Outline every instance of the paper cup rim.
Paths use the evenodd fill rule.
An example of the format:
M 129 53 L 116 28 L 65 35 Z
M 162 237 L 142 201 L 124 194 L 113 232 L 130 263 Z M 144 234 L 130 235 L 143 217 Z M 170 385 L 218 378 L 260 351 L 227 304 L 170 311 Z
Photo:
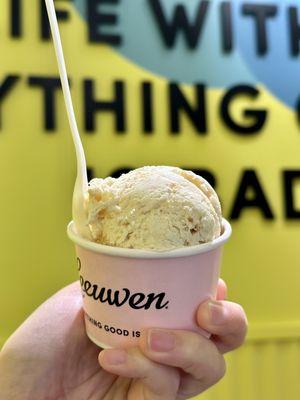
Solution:
M 67 231 L 68 236 L 74 243 L 87 250 L 111 256 L 130 258 L 155 259 L 186 257 L 208 252 L 220 247 L 226 243 L 231 235 L 232 231 L 230 223 L 226 219 L 222 218 L 222 227 L 223 233 L 217 238 L 211 242 L 194 246 L 190 246 L 166 251 L 160 251 L 122 248 L 104 245 L 92 242 L 79 236 L 75 231 L 75 226 L 73 220 L 68 224 Z

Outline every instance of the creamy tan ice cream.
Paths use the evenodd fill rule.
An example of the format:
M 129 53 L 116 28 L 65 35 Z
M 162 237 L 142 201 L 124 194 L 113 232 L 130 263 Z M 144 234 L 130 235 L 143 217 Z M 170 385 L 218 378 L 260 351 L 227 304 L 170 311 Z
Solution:
M 222 216 L 220 203 L 216 193 L 206 180 L 190 171 L 185 171 L 175 167 L 154 166 L 140 168 L 123 175 L 119 178 L 93 179 L 89 186 L 89 198 L 87 203 L 90 229 L 94 240 L 102 244 L 125 248 L 160 250 L 167 250 L 209 242 L 221 235 Z

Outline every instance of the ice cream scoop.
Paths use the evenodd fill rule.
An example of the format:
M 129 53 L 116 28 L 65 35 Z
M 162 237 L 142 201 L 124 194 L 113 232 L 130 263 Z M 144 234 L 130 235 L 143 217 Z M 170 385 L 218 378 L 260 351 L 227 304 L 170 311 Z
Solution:
M 89 228 L 94 241 L 102 244 L 124 248 L 129 248 L 161 251 L 210 242 L 221 235 L 222 215 L 220 203 L 217 194 L 206 180 L 190 171 L 186 171 L 176 167 L 156 166 L 140 168 L 123 175 L 119 178 L 93 179 L 89 185 L 89 198 L 87 203 Z

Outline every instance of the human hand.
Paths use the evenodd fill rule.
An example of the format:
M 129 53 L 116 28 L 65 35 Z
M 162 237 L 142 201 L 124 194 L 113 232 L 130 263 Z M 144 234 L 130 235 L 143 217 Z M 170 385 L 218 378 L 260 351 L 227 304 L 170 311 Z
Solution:
M 20 327 L 7 342 L 0 354 L 0 392 L 6 400 L 117 400 L 165 400 L 186 399 L 200 393 L 218 381 L 224 375 L 225 363 L 222 354 L 237 347 L 243 342 L 246 332 L 246 317 L 241 307 L 235 304 L 223 301 L 226 295 L 226 286 L 221 280 L 218 289 L 218 302 L 206 302 L 200 305 L 197 315 L 199 325 L 213 334 L 211 341 L 193 332 L 150 329 L 143 332 L 138 346 L 127 350 L 117 349 L 101 350 L 86 337 L 82 307 L 82 299 L 79 284 L 75 283 L 63 289 L 40 306 Z M 167 351 L 156 351 L 149 347 L 149 342 L 161 349 L 163 344 L 170 346 L 165 337 L 160 336 L 162 332 L 169 333 L 175 349 Z M 212 317 L 216 318 L 216 323 L 212 322 Z

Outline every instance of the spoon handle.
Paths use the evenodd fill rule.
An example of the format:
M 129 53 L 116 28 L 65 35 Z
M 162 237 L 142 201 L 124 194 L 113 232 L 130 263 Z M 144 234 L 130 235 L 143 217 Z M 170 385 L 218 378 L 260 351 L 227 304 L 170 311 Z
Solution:
M 51 29 L 56 56 L 57 60 L 65 103 L 73 140 L 75 148 L 77 161 L 77 175 L 73 195 L 73 203 L 72 212 L 75 225 L 78 234 L 84 238 L 91 240 L 91 233 L 89 229 L 87 212 L 85 206 L 88 195 L 87 196 L 88 184 L 86 162 L 84 151 L 80 137 L 75 117 L 67 74 L 59 30 L 54 4 L 52 0 L 45 0 L 47 10 Z
M 58 63 L 59 72 L 68 118 L 75 147 L 77 162 L 77 178 L 76 185 L 81 186 L 83 192 L 87 192 L 88 182 L 85 155 L 79 133 L 71 97 L 70 88 L 68 80 L 62 45 L 58 25 L 54 4 L 52 0 L 45 0 L 47 10 L 53 39 L 54 46 Z

